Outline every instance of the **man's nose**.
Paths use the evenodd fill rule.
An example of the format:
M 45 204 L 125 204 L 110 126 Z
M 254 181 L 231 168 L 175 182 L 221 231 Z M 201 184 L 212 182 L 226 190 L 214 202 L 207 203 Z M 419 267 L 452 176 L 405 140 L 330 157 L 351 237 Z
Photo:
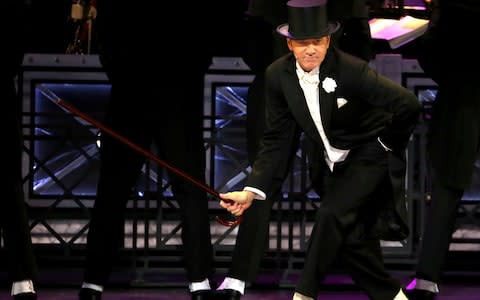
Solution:
M 312 44 L 308 44 L 306 49 L 307 53 L 315 53 L 316 51 L 316 49 L 314 45 Z

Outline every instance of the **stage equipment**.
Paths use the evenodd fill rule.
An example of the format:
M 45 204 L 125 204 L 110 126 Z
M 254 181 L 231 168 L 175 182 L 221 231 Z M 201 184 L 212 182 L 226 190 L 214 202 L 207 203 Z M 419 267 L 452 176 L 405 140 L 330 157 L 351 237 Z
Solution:
M 73 32 L 74 36 L 72 41 L 68 44 L 65 54 L 91 54 L 91 50 L 93 29 L 94 22 L 97 16 L 96 4 L 96 0 L 73 0 L 71 8 L 70 20 L 74 28 Z
M 96 127 L 106 134 L 116 139 L 147 158 L 157 163 L 169 171 L 175 174 L 203 190 L 217 199 L 221 199 L 218 192 L 213 189 L 202 182 L 192 177 L 181 170 L 162 160 L 150 152 L 130 141 L 130 140 L 116 132 L 102 123 L 83 112 L 79 110 L 74 106 L 59 97 L 46 88 L 39 86 L 39 90 L 50 100 L 64 109 Z M 242 220 L 244 216 L 239 216 L 232 220 L 230 220 L 216 216 L 216 221 L 223 225 L 231 227 L 237 226 Z M 226 202 L 228 200 L 221 200 Z

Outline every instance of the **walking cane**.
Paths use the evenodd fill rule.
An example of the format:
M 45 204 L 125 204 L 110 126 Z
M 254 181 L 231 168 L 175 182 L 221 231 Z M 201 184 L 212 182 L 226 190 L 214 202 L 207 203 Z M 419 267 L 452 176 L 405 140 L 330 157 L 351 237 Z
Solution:
M 189 175 L 161 159 L 156 156 L 152 153 L 139 146 L 120 134 L 109 128 L 97 120 L 88 115 L 62 99 L 48 89 L 40 85 L 36 86 L 49 100 L 63 108 L 67 111 L 79 117 L 85 121 L 96 127 L 106 134 L 114 138 L 151 160 L 157 163 L 169 171 L 175 174 L 208 193 L 218 199 L 221 199 L 218 192 L 213 189 L 202 182 L 190 176 Z M 239 216 L 232 220 L 227 220 L 217 216 L 215 218 L 217 222 L 225 226 L 233 227 L 239 224 L 243 220 L 243 216 Z M 232 200 L 223 200 L 221 201 L 229 202 Z

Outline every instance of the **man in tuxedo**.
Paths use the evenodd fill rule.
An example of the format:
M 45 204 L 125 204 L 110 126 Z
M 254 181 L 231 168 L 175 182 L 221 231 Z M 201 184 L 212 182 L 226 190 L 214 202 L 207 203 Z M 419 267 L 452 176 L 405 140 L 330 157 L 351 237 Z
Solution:
M 264 92 L 264 73 L 267 66 L 282 55 L 286 54 L 289 50 L 283 38 L 275 32 L 275 27 L 287 20 L 286 0 L 250 0 L 246 13 L 245 32 L 245 41 L 246 46 L 243 55 L 243 59 L 255 75 L 253 82 L 250 84 L 247 97 L 247 149 L 249 161 L 253 162 L 260 143 L 265 121 L 264 112 L 265 101 Z M 368 8 L 365 0 L 334 0 L 328 2 L 329 19 L 340 22 L 341 26 L 332 36 L 332 43 L 343 51 L 367 61 L 374 57 L 373 47 L 368 20 Z
M 405 194 L 403 181 L 405 174 L 405 150 L 410 136 L 417 123 L 420 110 L 418 100 L 411 92 L 369 68 L 367 62 L 351 56 L 331 45 L 331 35 L 339 29 L 339 22 L 328 22 L 325 0 L 292 0 L 287 3 L 288 23 L 278 26 L 277 31 L 286 38 L 290 53 L 276 60 L 266 69 L 266 126 L 259 151 L 244 190 L 221 194 L 222 198 L 236 203 L 221 201 L 221 205 L 234 215 L 241 215 L 256 201 L 270 201 L 268 192 L 279 174 L 284 174 L 289 167 L 290 158 L 298 147 L 301 134 L 305 134 L 315 149 L 310 160 L 315 166 L 312 182 L 322 202 L 316 214 L 314 227 L 310 238 L 303 271 L 292 299 L 314 299 L 317 295 L 319 282 L 325 277 L 334 261 L 341 258 L 357 284 L 362 287 L 371 299 L 407 299 L 401 290 L 399 282 L 389 277 L 384 268 L 380 244 L 380 240 L 401 240 L 407 236 Z
M 412 299 L 421 300 L 433 300 L 439 292 L 439 283 L 454 228 L 458 208 L 465 190 L 471 185 L 475 162 L 480 148 L 480 87 L 478 77 L 480 66 L 480 48 L 477 43 L 468 42 L 474 39 L 470 29 L 477 28 L 480 15 L 480 2 L 465 0 L 435 0 L 432 4 L 432 11 L 429 26 L 420 43 L 418 60 L 426 75 L 432 78 L 439 86 L 433 106 L 432 117 L 428 134 L 428 161 L 430 162 L 432 178 L 432 199 L 427 211 L 426 221 L 415 278 L 408 286 Z M 447 42 L 453 37 L 462 43 Z
M 255 75 L 254 79 L 248 88 L 247 101 L 246 128 L 247 134 L 247 151 L 249 161 L 252 165 L 259 148 L 265 124 L 265 69 L 276 59 L 289 52 L 285 38 L 275 31 L 276 26 L 286 22 L 287 14 L 286 1 L 280 0 L 250 0 L 246 14 L 245 33 L 246 45 L 243 58 Z M 245 213 L 243 220 L 240 224 L 232 257 L 232 262 L 228 273 L 217 293 L 226 297 L 233 297 L 240 298 L 245 292 L 245 284 L 255 280 L 268 240 L 268 227 L 272 205 L 282 199 L 282 187 L 286 174 L 279 173 L 270 187 L 268 201 L 255 201 Z M 353 0 L 333 0 L 326 3 L 330 20 L 338 21 L 342 26 L 332 34 L 332 43 L 347 53 L 368 61 L 374 56 L 373 48 L 368 21 L 368 9 L 365 1 Z M 305 150 L 310 148 L 307 144 Z
M 12 295 L 14 300 L 33 300 L 37 298 L 33 283 L 36 272 L 36 262 L 33 251 L 23 188 L 22 177 L 22 154 L 21 111 L 21 101 L 16 90 L 15 79 L 20 69 L 25 51 L 26 33 L 26 5 L 23 1 L 13 0 L 6 0 L 4 4 L 5 12 L 1 25 L 4 40 L 8 42 L 8 46 L 3 49 L 6 53 L 0 76 L 0 90 L 2 94 L 2 103 L 4 111 L 0 124 L 3 131 L 5 142 L 3 148 L 6 158 L 3 165 L 3 170 L 8 174 L 2 181 L 3 198 L 0 202 L 0 225 L 3 235 L 9 279 L 12 283 Z

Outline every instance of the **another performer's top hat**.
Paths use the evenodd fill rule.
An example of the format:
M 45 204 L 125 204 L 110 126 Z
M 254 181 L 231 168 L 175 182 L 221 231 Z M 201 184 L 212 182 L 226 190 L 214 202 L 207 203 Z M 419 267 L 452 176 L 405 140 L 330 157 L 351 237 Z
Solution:
M 338 22 L 328 22 L 327 7 L 327 0 L 291 0 L 287 2 L 288 16 L 288 23 L 277 26 L 277 32 L 286 37 L 293 39 L 305 39 L 320 38 L 331 34 L 337 31 L 340 25 Z

